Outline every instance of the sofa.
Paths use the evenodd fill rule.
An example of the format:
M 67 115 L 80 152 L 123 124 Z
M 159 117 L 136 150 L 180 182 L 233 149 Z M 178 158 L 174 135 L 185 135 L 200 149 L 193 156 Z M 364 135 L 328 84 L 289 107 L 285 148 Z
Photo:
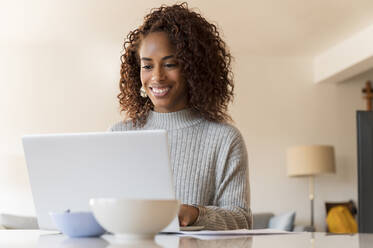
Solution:
M 312 226 L 294 225 L 295 219 L 295 212 L 289 212 L 277 215 L 267 212 L 263 212 L 265 213 L 254 213 L 253 216 L 253 229 L 266 229 L 266 228 L 282 230 L 286 231 L 303 232 L 314 232 L 315 230 Z
M 39 229 L 38 226 L 36 217 L 32 216 L 25 216 L 9 214 L 0 214 L 0 229 Z
M 278 215 L 272 213 L 253 213 L 253 229 L 262 229 L 269 228 L 283 230 L 287 231 L 304 232 L 304 231 L 311 232 L 315 230 L 310 226 L 294 226 L 295 216 L 295 212 L 290 212 Z M 30 216 L 24 216 L 8 214 L 0 214 L 0 229 L 38 229 L 36 217 Z

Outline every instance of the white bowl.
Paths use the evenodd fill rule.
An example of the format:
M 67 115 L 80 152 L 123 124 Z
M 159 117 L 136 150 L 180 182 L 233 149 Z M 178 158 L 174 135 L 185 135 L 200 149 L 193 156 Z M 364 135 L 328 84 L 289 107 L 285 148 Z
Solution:
M 90 200 L 90 205 L 97 221 L 108 231 L 113 233 L 120 238 L 128 240 L 143 239 L 153 238 L 156 234 L 165 228 L 177 215 L 179 207 L 179 200 L 161 200 L 139 199 L 123 199 L 107 198 L 96 198 Z

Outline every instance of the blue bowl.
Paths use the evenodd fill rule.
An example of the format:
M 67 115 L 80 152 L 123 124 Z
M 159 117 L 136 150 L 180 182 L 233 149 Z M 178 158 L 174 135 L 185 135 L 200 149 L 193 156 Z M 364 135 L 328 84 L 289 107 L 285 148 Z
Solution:
M 62 213 L 49 213 L 58 230 L 64 234 L 68 236 L 73 238 L 80 237 L 96 237 L 102 235 L 107 231 L 101 226 L 100 226 L 91 212 L 70 212 L 69 210 Z

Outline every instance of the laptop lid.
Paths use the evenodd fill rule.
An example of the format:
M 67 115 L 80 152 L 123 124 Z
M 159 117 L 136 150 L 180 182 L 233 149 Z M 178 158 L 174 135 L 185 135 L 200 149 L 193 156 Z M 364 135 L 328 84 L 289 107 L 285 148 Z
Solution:
M 165 130 L 145 131 L 59 134 L 29 135 L 22 137 L 24 150 L 39 227 L 43 229 L 56 229 L 48 213 L 52 212 L 61 212 L 69 209 L 73 211 L 90 211 L 89 199 L 99 197 L 114 197 L 156 199 L 175 199 L 169 156 L 167 133 Z M 165 229 L 174 230 L 178 228 L 176 217 L 171 227 Z

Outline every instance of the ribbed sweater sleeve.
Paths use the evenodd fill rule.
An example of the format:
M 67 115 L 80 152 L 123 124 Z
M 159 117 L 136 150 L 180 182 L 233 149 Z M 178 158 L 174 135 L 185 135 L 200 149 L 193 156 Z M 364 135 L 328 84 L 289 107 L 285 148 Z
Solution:
M 216 191 L 214 196 L 213 205 L 203 206 L 197 206 L 199 210 L 199 216 L 194 225 L 205 226 L 205 229 L 212 230 L 243 229 L 242 228 L 248 229 L 252 228 L 252 216 L 249 207 L 249 195 L 248 172 L 248 161 L 246 149 L 243 139 L 240 135 L 236 135 L 233 140 L 227 139 L 227 145 L 223 148 L 221 161 L 226 161 L 221 164 L 218 164 L 216 171 Z

